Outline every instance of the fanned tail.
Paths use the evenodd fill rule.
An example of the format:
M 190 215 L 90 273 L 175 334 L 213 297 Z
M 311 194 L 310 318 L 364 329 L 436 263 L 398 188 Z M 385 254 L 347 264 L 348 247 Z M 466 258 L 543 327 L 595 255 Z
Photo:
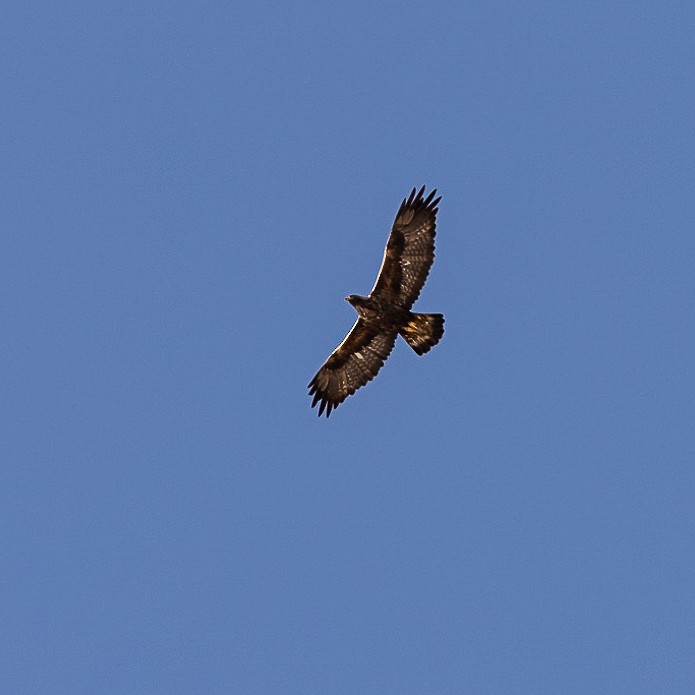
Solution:
M 418 355 L 422 355 L 426 353 L 439 342 L 443 335 L 444 331 L 444 316 L 441 314 L 435 314 L 413 313 L 410 318 L 407 324 L 401 329 L 400 334 Z

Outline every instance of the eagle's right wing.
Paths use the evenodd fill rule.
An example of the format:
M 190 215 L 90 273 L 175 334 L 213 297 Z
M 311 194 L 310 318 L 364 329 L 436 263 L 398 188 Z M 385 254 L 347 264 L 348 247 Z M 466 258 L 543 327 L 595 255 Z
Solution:
M 313 395 L 312 408 L 319 404 L 319 416 L 326 410 L 326 418 L 330 415 L 331 411 L 359 388 L 365 385 L 377 374 L 392 350 L 397 336 L 397 332 L 381 332 L 377 327 L 358 318 L 345 339 L 331 354 L 308 385 L 309 395 Z

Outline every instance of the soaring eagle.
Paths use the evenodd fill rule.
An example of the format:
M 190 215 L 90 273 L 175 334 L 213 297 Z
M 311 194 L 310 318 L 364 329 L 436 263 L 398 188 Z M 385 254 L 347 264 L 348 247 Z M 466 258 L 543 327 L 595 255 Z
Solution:
M 378 372 L 391 352 L 397 336 L 401 335 L 418 355 L 424 354 L 440 341 L 444 331 L 444 315 L 438 314 L 412 313 L 410 309 L 420 293 L 434 260 L 434 243 L 437 211 L 441 196 L 435 199 L 436 189 L 424 197 L 425 185 L 417 193 L 415 188 L 400 206 L 388 239 L 381 267 L 374 286 L 368 296 L 350 295 L 345 298 L 357 311 L 358 318 L 347 336 L 331 354 L 308 385 L 313 407 L 319 404 L 318 416 L 325 412 L 327 416 L 350 395 L 370 381 Z

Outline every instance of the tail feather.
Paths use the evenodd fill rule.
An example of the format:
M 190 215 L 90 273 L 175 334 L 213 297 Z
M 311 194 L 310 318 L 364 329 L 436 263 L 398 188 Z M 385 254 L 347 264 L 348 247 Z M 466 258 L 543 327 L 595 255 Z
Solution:
M 400 330 L 400 334 L 418 355 L 423 355 L 439 342 L 443 335 L 444 331 L 444 316 L 441 314 L 435 314 L 413 313 L 410 318 L 407 324 Z

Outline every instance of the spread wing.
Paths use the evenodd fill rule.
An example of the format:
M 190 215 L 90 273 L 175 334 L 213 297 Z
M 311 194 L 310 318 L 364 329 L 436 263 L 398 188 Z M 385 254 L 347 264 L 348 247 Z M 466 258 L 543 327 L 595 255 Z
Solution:
M 436 188 L 424 199 L 424 185 L 418 193 L 413 189 L 409 197 L 403 200 L 397 214 L 388 239 L 381 267 L 371 294 L 410 309 L 412 305 L 419 295 L 434 261 L 434 242 L 436 231 L 436 216 L 441 195 L 435 199 Z
M 335 349 L 308 385 L 309 395 L 313 395 L 312 408 L 319 403 L 319 416 L 326 410 L 326 417 L 341 403 L 358 389 L 368 383 L 378 372 L 391 352 L 397 336 L 396 332 L 383 332 L 375 325 L 358 318 L 349 333 L 339 346 Z

